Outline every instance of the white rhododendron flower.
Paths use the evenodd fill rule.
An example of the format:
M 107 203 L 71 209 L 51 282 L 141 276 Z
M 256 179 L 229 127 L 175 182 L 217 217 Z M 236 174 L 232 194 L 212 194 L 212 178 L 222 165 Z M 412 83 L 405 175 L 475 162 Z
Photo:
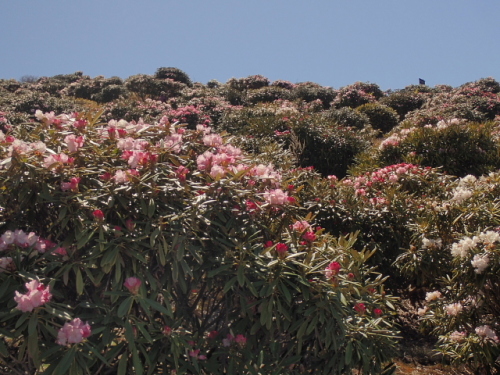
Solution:
M 451 316 L 455 316 L 459 314 L 462 311 L 463 307 L 460 303 L 453 303 L 446 306 L 445 307 L 446 313 Z
M 437 291 L 432 291 L 434 292 L 430 292 L 426 293 L 426 298 L 424 299 L 428 302 L 441 298 L 442 296 L 441 292 Z
M 488 267 L 489 263 L 489 259 L 488 254 L 476 254 L 471 262 L 472 265 L 475 269 L 476 274 L 480 274 Z

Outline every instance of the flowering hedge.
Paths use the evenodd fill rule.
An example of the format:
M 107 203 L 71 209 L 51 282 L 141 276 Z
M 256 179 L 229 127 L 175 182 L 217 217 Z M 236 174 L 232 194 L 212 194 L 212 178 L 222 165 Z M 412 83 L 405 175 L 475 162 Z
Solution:
M 3 371 L 54 374 L 147 373 L 208 374 L 307 373 L 321 368 L 326 373 L 343 374 L 356 367 L 366 373 L 380 373 L 394 354 L 396 334 L 392 321 L 395 299 L 383 291 L 385 278 L 366 263 L 372 252 L 354 249 L 356 234 L 333 237 L 317 226 L 297 198 L 299 189 L 286 184 L 286 174 L 271 165 L 258 164 L 204 124 L 188 131 L 184 125 L 169 122 L 168 114 L 156 123 L 117 121 L 99 123 L 99 113 L 60 114 L 37 112 L 35 122 L 20 125 L 0 135 L 1 212 L 0 257 L 0 365 Z

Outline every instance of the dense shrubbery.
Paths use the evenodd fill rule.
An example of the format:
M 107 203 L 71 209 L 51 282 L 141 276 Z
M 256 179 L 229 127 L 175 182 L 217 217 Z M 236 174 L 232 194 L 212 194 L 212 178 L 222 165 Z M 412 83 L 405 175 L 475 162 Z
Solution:
M 398 116 L 396 111 L 389 107 L 381 104 L 375 103 L 367 103 L 356 108 L 356 110 L 363 114 L 365 114 L 369 119 L 370 124 L 374 129 L 379 130 L 384 133 L 388 132 L 398 125 Z
M 49 374 L 84 373 L 270 374 L 347 373 L 354 368 L 364 374 L 392 373 L 397 340 L 394 325 L 400 308 L 394 295 L 411 300 L 416 312 L 409 319 L 421 320 L 424 334 L 435 337 L 444 361 L 465 365 L 477 373 L 497 371 L 499 350 L 498 251 L 500 218 L 499 83 L 490 77 L 458 87 L 414 85 L 383 93 L 376 84 L 358 82 L 337 90 L 309 82 L 270 81 L 259 75 L 202 85 L 177 68 L 159 68 L 154 75 L 136 75 L 126 79 L 83 76 L 83 72 L 21 81 L 0 80 L 0 98 L 0 371 Z
M 425 166 L 438 167 L 450 174 L 462 177 L 469 174 L 479 176 L 500 168 L 500 146 L 498 142 L 498 126 L 494 123 L 481 123 L 483 124 L 460 122 L 457 118 L 446 121 L 442 120 L 435 126 L 429 125 L 418 128 L 404 128 L 394 132 L 381 142 L 380 146 L 374 152 L 375 163 L 385 165 L 403 162 L 414 162 Z
M 325 373 L 343 374 L 353 367 L 378 373 L 393 354 L 395 333 L 390 320 L 394 299 L 382 292 L 384 279 L 365 263 L 372 253 L 354 250 L 355 235 L 333 238 L 314 223 L 294 197 L 294 189 L 283 187 L 284 176 L 270 165 L 255 165 L 237 149 L 202 124 L 191 132 L 164 121 L 155 124 L 119 122 L 98 123 L 98 116 L 56 116 L 38 111 L 36 123 L 19 126 L 8 136 L 2 136 L 2 189 L 12 192 L 1 199 L 3 230 L 0 241 L 2 269 L 1 354 L 18 360 L 3 363 L 4 368 L 30 372 L 43 369 L 49 374 L 108 371 L 119 373 L 166 372 L 211 374 L 224 373 L 303 373 L 322 368 Z

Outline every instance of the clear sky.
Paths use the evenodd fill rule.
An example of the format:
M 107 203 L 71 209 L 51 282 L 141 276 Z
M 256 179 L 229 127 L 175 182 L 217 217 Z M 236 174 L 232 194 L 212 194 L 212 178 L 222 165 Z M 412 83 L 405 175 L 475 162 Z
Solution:
M 456 86 L 485 77 L 500 78 L 500 0 L 194 0 L 0 0 L 0 79 L 20 79 L 23 75 L 50 76 L 81 71 L 92 77 L 100 75 L 126 78 L 135 74 L 152 74 L 160 67 L 177 67 L 186 72 L 193 81 L 205 83 L 212 79 L 224 82 L 233 77 L 239 78 L 260 73 L 271 80 L 281 79 L 296 82 L 310 81 L 337 88 L 359 81 L 376 83 L 383 89 L 399 89 L 425 78 L 427 85 L 446 84 Z

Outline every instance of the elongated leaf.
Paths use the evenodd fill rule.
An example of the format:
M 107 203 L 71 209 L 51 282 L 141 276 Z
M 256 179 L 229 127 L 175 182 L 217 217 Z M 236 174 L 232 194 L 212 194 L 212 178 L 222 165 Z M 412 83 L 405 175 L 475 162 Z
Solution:
M 117 374 L 118 375 L 126 375 L 127 370 L 128 354 L 129 353 L 123 353 L 118 363 Z
M 133 296 L 129 296 L 131 297 L 127 297 L 120 305 L 117 310 L 117 316 L 121 318 L 128 314 L 132 305 L 134 298 Z
M 240 263 L 240 264 L 237 271 L 237 279 L 240 286 L 243 287 L 245 282 L 244 271 L 245 266 L 244 263 Z
M 82 274 L 80 268 L 74 268 L 75 272 L 76 280 L 76 291 L 78 295 L 81 295 L 83 292 L 84 286 Z
M 72 364 L 76 353 L 76 346 L 73 346 L 68 350 L 59 363 L 54 373 L 57 375 L 67 375 L 68 371 Z

